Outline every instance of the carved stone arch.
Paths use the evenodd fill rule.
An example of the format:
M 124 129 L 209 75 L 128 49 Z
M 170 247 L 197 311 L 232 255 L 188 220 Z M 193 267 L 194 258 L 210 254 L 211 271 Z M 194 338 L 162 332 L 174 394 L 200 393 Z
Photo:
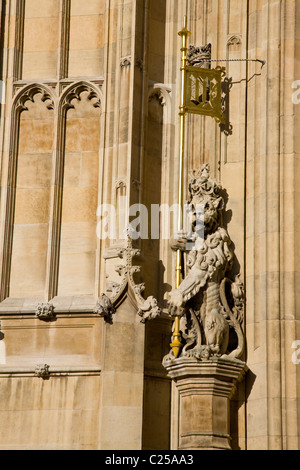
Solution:
M 82 93 L 88 93 L 87 97 L 90 102 L 92 107 L 99 109 L 101 115 L 103 100 L 103 95 L 99 86 L 93 83 L 83 80 L 69 84 L 64 88 L 59 98 L 58 103 L 57 131 L 56 158 L 55 188 L 54 195 L 53 218 L 52 239 L 52 249 L 49 280 L 49 299 L 53 298 L 58 295 L 59 287 L 58 281 L 59 277 L 60 253 L 62 221 L 63 205 L 63 193 L 65 166 L 65 155 L 67 116 L 68 110 L 76 109 L 73 100 L 82 101 Z
M 5 224 L 3 248 L 1 288 L 0 302 L 9 296 L 12 258 L 13 240 L 13 235 L 15 214 L 18 162 L 19 136 L 20 130 L 20 116 L 22 112 L 30 110 L 26 104 L 29 102 L 35 103 L 35 95 L 42 94 L 41 100 L 45 105 L 46 109 L 51 111 L 55 109 L 57 101 L 53 90 L 44 84 L 36 83 L 30 83 L 18 91 L 14 98 L 12 103 L 11 126 L 8 167 L 7 187 L 6 196 L 6 207 Z
M 59 100 L 59 106 L 62 111 L 66 111 L 73 108 L 72 102 L 74 99 L 81 100 L 80 96 L 84 92 L 88 92 L 89 94 L 88 98 L 91 102 L 94 107 L 102 109 L 103 97 L 102 91 L 97 86 L 92 83 L 85 81 L 81 81 L 72 84 L 67 87 L 62 93 Z
M 236 34 L 234 35 L 230 35 L 227 39 L 227 47 L 234 46 L 240 46 L 242 43 L 242 39 L 241 35 Z
M 14 98 L 12 106 L 12 110 L 13 114 L 17 116 L 22 111 L 28 110 L 26 103 L 29 101 L 34 103 L 34 96 L 38 94 L 42 94 L 42 100 L 46 105 L 47 109 L 54 110 L 56 106 L 56 98 L 51 88 L 43 84 L 33 83 L 26 86 L 19 91 Z

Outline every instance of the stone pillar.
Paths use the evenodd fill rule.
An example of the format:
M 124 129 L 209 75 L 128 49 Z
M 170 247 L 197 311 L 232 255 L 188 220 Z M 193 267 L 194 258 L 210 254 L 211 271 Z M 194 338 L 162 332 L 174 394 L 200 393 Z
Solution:
M 174 381 L 179 393 L 179 450 L 231 450 L 230 423 L 230 401 L 236 390 L 236 385 L 242 381 L 248 369 L 245 363 L 238 360 L 224 359 L 215 359 L 201 362 L 196 359 L 186 358 L 180 358 L 164 363 L 169 375 Z

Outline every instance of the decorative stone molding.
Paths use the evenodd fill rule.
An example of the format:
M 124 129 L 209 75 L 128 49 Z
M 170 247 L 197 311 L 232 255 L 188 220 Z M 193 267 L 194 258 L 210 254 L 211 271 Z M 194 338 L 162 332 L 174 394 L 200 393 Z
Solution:
M 17 378 L 34 377 L 38 377 L 41 373 L 43 376 L 43 370 L 48 368 L 49 374 L 46 374 L 46 379 L 54 377 L 72 377 L 99 376 L 101 372 L 101 368 L 100 365 L 92 365 L 84 366 L 86 365 L 54 366 L 56 365 L 51 366 L 51 374 L 50 371 L 50 366 L 44 364 L 40 364 L 34 367 L 22 366 L 15 367 L 7 365 L 0 365 L 0 378 L 5 378 L 12 377 Z
M 149 102 L 150 102 L 155 99 L 157 99 L 162 107 L 166 105 L 166 99 L 161 89 L 153 89 L 149 96 Z
M 116 188 L 117 192 L 118 190 L 125 191 L 126 193 L 127 185 L 127 181 L 123 179 L 120 179 L 116 181 Z
M 121 68 L 130 67 L 131 65 L 131 58 L 130 56 L 128 57 L 124 57 L 120 59 L 120 66 Z
M 54 308 L 53 304 L 50 303 L 44 304 L 43 303 L 38 305 L 36 310 L 35 315 L 38 319 L 45 321 L 53 321 L 56 317 L 55 318 Z
M 233 35 L 229 37 L 227 41 L 227 46 L 237 46 L 242 44 L 242 37 L 239 35 Z
M 234 281 L 230 279 L 229 274 L 233 264 L 234 256 L 233 246 L 227 231 L 223 226 L 223 214 L 225 206 L 225 200 L 221 185 L 216 181 L 210 178 L 208 165 L 203 165 L 200 172 L 194 172 L 189 184 L 190 202 L 196 221 L 197 215 L 197 207 L 201 206 L 204 211 L 204 238 L 195 231 L 192 236 L 193 248 L 187 254 L 187 273 L 179 288 L 170 292 L 169 309 L 171 316 L 181 316 L 181 327 L 184 344 L 181 357 L 195 358 L 200 361 L 213 360 L 218 357 L 241 358 L 244 351 L 244 335 L 242 329 L 243 320 L 244 292 L 243 285 L 238 275 Z M 178 242 L 173 247 L 174 251 L 178 249 Z
M 47 364 L 37 364 L 35 368 L 35 376 L 44 380 L 48 379 L 50 376 L 50 366 Z
M 66 93 L 74 87 L 78 86 L 80 83 L 85 85 L 91 89 L 96 93 L 98 98 L 103 102 L 103 94 L 102 90 L 104 82 L 104 78 L 100 77 L 98 78 L 89 79 L 78 81 L 78 79 L 66 78 L 62 78 L 59 82 L 59 93 L 61 98 L 60 101 L 63 102 L 64 97 Z M 56 84 L 57 86 L 57 81 Z
M 48 110 L 53 110 L 55 106 L 53 94 L 53 90 L 52 90 L 47 86 L 37 83 L 33 83 L 26 86 L 20 90 L 14 102 L 13 107 L 16 113 L 19 113 L 23 111 L 27 111 L 29 107 L 25 106 L 28 101 L 34 103 L 34 96 L 38 94 L 42 94 L 41 101 L 45 103 Z
M 102 294 L 100 298 L 98 300 L 95 308 L 94 313 L 105 319 L 106 322 L 111 324 L 112 322 L 113 316 L 116 312 L 116 310 L 112 303 L 110 299 L 106 294 Z
M 72 101 L 76 98 L 79 102 L 81 99 L 81 95 L 84 91 L 89 93 L 88 98 L 91 101 L 94 108 L 101 108 L 101 97 L 99 91 L 93 84 L 83 81 L 73 84 L 65 90 L 61 99 L 61 103 L 60 105 L 63 110 L 74 109 L 74 104 L 73 106 Z
M 148 99 L 149 103 L 150 102 L 154 99 L 158 100 L 162 106 L 164 106 L 171 103 L 170 99 L 171 89 L 169 86 L 162 84 L 153 82 L 153 84 L 149 86 Z
M 106 319 L 111 319 L 113 314 L 124 299 L 127 294 L 137 308 L 137 313 L 141 318 L 141 323 L 144 323 L 148 320 L 154 319 L 161 315 L 161 310 L 156 299 L 153 296 L 149 297 L 145 300 L 142 294 L 144 293 L 145 287 L 144 283 L 136 284 L 134 278 L 134 274 L 139 273 L 141 270 L 140 266 L 133 265 L 133 259 L 141 255 L 140 250 L 133 248 L 133 243 L 130 234 L 130 225 L 127 231 L 127 243 L 126 247 L 119 250 L 118 255 L 125 263 L 116 267 L 116 271 L 120 277 L 120 283 L 115 282 L 110 284 L 110 288 L 107 292 L 107 294 L 103 294 L 98 301 L 95 311 L 99 311 L 101 315 Z

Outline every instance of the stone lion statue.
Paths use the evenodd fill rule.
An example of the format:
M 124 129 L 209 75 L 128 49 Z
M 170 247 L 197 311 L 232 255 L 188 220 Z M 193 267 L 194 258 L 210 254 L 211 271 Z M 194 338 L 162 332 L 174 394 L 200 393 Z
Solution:
M 233 283 L 227 276 L 233 266 L 234 252 L 231 240 L 227 231 L 223 226 L 223 216 L 225 205 L 221 184 L 210 178 L 209 165 L 204 165 L 199 173 L 194 173 L 189 185 L 190 200 L 189 202 L 195 214 L 199 213 L 199 205 L 203 208 L 203 216 L 204 232 L 201 237 L 196 231 L 193 235 L 194 245 L 192 249 L 187 251 L 186 262 L 186 275 L 179 288 L 170 292 L 169 311 L 171 315 L 181 317 L 182 336 L 185 342 L 182 354 L 202 359 L 225 355 L 236 358 L 240 358 L 244 349 L 244 338 L 241 326 L 243 319 L 243 301 L 244 297 L 243 286 L 238 276 Z M 183 250 L 187 240 L 183 237 L 171 240 L 171 246 L 173 250 Z M 193 221 L 195 226 L 197 216 L 196 214 Z

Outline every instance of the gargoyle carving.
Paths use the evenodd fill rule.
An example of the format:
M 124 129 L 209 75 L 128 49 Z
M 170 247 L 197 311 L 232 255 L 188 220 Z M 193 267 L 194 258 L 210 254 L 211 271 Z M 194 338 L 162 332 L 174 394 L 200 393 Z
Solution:
M 185 344 L 181 354 L 190 357 L 194 357 L 200 360 L 215 357 L 227 356 L 240 359 L 244 350 L 244 336 L 242 330 L 244 298 L 244 292 L 243 285 L 238 276 L 233 282 L 228 276 L 233 264 L 234 256 L 232 244 L 228 233 L 223 226 L 223 214 L 225 206 L 222 187 L 218 182 L 210 178 L 208 165 L 204 165 L 199 174 L 194 173 L 189 186 L 190 198 L 189 202 L 194 212 L 198 211 L 200 204 L 203 208 L 204 226 L 204 237 L 194 232 L 194 246 L 187 254 L 186 269 L 187 273 L 179 288 L 170 292 L 169 309 L 171 316 L 180 316 L 182 334 Z M 182 245 L 182 239 L 171 247 L 178 250 L 178 243 Z

